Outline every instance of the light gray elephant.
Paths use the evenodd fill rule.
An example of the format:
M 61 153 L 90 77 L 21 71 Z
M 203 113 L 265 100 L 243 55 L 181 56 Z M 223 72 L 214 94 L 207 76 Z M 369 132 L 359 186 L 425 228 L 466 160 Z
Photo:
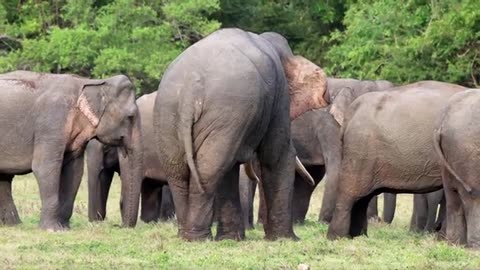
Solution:
M 13 176 L 33 172 L 38 182 L 42 206 L 40 221 L 40 227 L 45 230 L 56 231 L 68 229 L 76 194 L 82 177 L 84 165 L 83 158 L 84 150 L 88 141 L 95 138 L 106 144 L 119 146 L 120 167 L 129 172 L 124 175 L 122 183 L 122 197 L 123 203 L 122 218 L 124 226 L 135 226 L 137 220 L 142 168 L 142 155 L 140 119 L 135 101 L 135 88 L 130 80 L 122 75 L 102 80 L 93 80 L 71 75 L 59 75 L 20 71 L 0 75 L 0 150 L 1 156 L 0 161 L 0 224 L 16 224 L 20 222 L 11 191 L 11 185 Z
M 388 91 L 368 93 L 357 98 L 349 107 L 344 117 L 344 122 L 342 128 L 342 138 L 343 150 L 340 175 L 338 179 L 336 207 L 332 220 L 329 226 L 327 237 L 333 239 L 340 237 L 354 237 L 366 233 L 368 223 L 366 218 L 367 206 L 372 197 L 382 192 L 399 193 L 422 193 L 431 192 L 442 188 L 439 163 L 433 147 L 433 133 L 435 120 L 452 95 L 466 89 L 457 85 L 432 81 L 424 81 L 395 88 Z
M 449 100 L 437 122 L 434 134 L 434 143 L 437 155 L 440 159 L 444 189 L 446 198 L 446 239 L 451 243 L 464 245 L 474 248 L 480 248 L 480 147 L 480 106 L 480 89 L 472 89 L 454 95 Z
M 295 151 L 291 142 L 290 121 L 309 110 L 326 106 L 323 96 L 326 89 L 326 78 L 324 72 L 317 66 L 303 57 L 293 55 L 285 38 L 276 33 L 266 33 L 259 35 L 238 29 L 221 29 L 192 45 L 169 66 L 163 77 L 158 90 L 154 111 L 155 138 L 161 169 L 167 174 L 175 205 L 180 235 L 186 240 L 199 240 L 211 237 L 214 199 L 217 206 L 218 222 L 216 239 L 243 239 L 245 235 L 239 198 L 239 165 L 257 157 L 261 166 L 262 185 L 265 190 L 268 210 L 267 223 L 264 227 L 267 240 L 282 237 L 295 238 L 291 213 L 292 190 L 295 168 Z

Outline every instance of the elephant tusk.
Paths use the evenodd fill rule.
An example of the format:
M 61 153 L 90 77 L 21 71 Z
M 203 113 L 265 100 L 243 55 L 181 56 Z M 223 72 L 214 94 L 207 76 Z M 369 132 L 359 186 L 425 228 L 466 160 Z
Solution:
M 258 183 L 260 183 L 260 179 L 255 172 L 253 165 L 253 161 L 251 160 L 244 165 L 244 169 L 246 174 L 250 180 L 255 181 Z
M 297 155 L 295 158 L 295 166 L 296 172 L 300 174 L 304 180 L 308 182 L 310 185 L 315 186 L 315 181 L 313 178 L 303 165 Z

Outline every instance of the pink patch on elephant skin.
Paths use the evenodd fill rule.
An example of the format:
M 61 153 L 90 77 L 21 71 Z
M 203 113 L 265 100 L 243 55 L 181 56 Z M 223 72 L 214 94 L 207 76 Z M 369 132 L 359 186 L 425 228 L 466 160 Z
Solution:
M 78 108 L 84 115 L 95 128 L 97 127 L 99 123 L 99 119 L 93 112 L 84 94 L 82 93 L 78 99 L 77 102 L 77 106 Z
M 325 72 L 319 67 L 304 57 L 296 55 L 289 59 L 284 65 L 286 76 L 288 81 L 290 98 L 290 119 L 292 120 L 309 110 L 321 108 L 327 106 L 328 104 L 324 97 L 327 87 L 327 78 Z

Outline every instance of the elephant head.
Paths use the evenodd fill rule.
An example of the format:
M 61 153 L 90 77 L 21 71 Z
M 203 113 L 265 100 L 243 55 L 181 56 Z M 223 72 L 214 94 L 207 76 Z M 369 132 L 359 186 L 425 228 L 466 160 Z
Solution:
M 327 106 L 327 102 L 324 97 L 327 89 L 327 77 L 323 70 L 312 62 L 301 56 L 293 54 L 286 39 L 278 33 L 271 32 L 267 32 L 260 35 L 265 39 L 270 42 L 282 61 L 283 68 L 288 82 L 290 98 L 290 119 L 293 120 L 305 112 L 314 109 L 321 108 Z
M 95 136 L 98 140 L 107 145 L 118 146 L 122 185 L 121 198 L 123 203 L 122 212 L 122 218 L 124 226 L 132 227 L 136 225 L 139 202 L 141 182 L 143 178 L 143 148 L 141 144 L 141 135 L 140 117 L 138 108 L 135 102 L 135 88 L 131 81 L 125 76 L 120 75 L 104 80 L 89 80 L 83 84 L 77 103 L 77 107 L 85 116 L 93 127 Z

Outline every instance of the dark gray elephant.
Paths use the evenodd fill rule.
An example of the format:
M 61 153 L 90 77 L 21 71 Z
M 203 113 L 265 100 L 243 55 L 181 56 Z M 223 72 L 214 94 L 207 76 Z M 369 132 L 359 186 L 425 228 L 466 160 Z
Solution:
M 142 119 L 141 127 L 144 145 L 143 154 L 144 159 L 143 164 L 144 171 L 141 192 L 141 219 L 145 222 L 156 222 L 160 220 L 166 220 L 174 217 L 174 210 L 171 195 L 164 175 L 157 167 L 158 162 L 155 149 L 152 145 L 153 143 L 153 130 L 152 115 L 156 92 L 139 97 L 136 102 Z M 89 220 L 92 221 L 104 220 L 106 213 L 106 206 L 111 183 L 115 172 L 120 173 L 119 156 L 116 147 L 105 145 L 95 140 L 91 140 L 86 148 L 87 158 L 89 201 L 88 206 Z
M 2 155 L 0 162 L 0 224 L 15 224 L 20 222 L 11 192 L 11 183 L 14 176 L 33 172 L 38 182 L 42 206 L 40 221 L 40 227 L 45 230 L 56 231 L 68 229 L 75 199 L 83 172 L 83 152 L 89 140 L 96 138 L 106 144 L 119 146 L 120 156 L 120 166 L 128 170 L 122 181 L 122 198 L 124 203 L 122 218 L 124 226 L 135 226 L 137 220 L 142 168 L 142 155 L 140 119 L 135 101 L 135 88 L 129 79 L 122 75 L 102 80 L 93 80 L 71 75 L 48 74 L 23 71 L 17 71 L 0 75 L 0 151 Z
M 266 195 L 268 211 L 267 223 L 264 227 L 267 240 L 282 237 L 295 238 L 291 214 L 292 187 L 295 169 L 295 154 L 290 135 L 290 121 L 306 111 L 325 106 L 324 96 L 326 85 L 325 74 L 320 68 L 301 56 L 294 56 L 284 38 L 277 33 L 266 33 L 259 35 L 237 29 L 222 29 L 211 34 L 188 48 L 169 66 L 160 83 L 154 110 L 154 121 L 156 142 L 161 168 L 167 174 L 176 209 L 180 237 L 189 240 L 199 240 L 211 237 L 211 226 L 213 219 L 214 193 L 217 207 L 218 221 L 216 239 L 243 239 L 245 231 L 241 217 L 241 208 L 239 198 L 239 165 L 257 157 L 261 166 L 261 182 Z
M 432 81 L 424 81 L 381 92 L 367 93 L 358 98 L 352 103 L 347 111 L 342 128 L 343 155 L 340 174 L 338 180 L 336 208 L 326 236 L 330 239 L 366 234 L 368 225 L 366 217 L 368 203 L 372 197 L 382 192 L 399 193 L 423 193 L 430 192 L 440 189 L 442 185 L 438 160 L 433 147 L 433 137 L 434 123 L 436 118 L 451 96 L 466 88 L 456 85 Z
M 480 173 L 480 151 L 479 147 L 480 121 L 479 117 L 480 113 L 480 89 L 471 89 L 454 95 L 449 101 L 436 125 L 434 143 L 437 154 L 441 161 L 443 182 L 446 199 L 446 239 L 455 244 L 467 245 L 467 247 L 480 248 L 480 182 L 478 177 Z
M 444 222 L 445 208 L 445 200 L 443 188 L 436 191 L 428 193 L 420 194 L 413 194 L 413 208 L 411 220 L 410 225 L 410 231 L 415 232 L 432 232 L 440 230 L 443 220 Z

